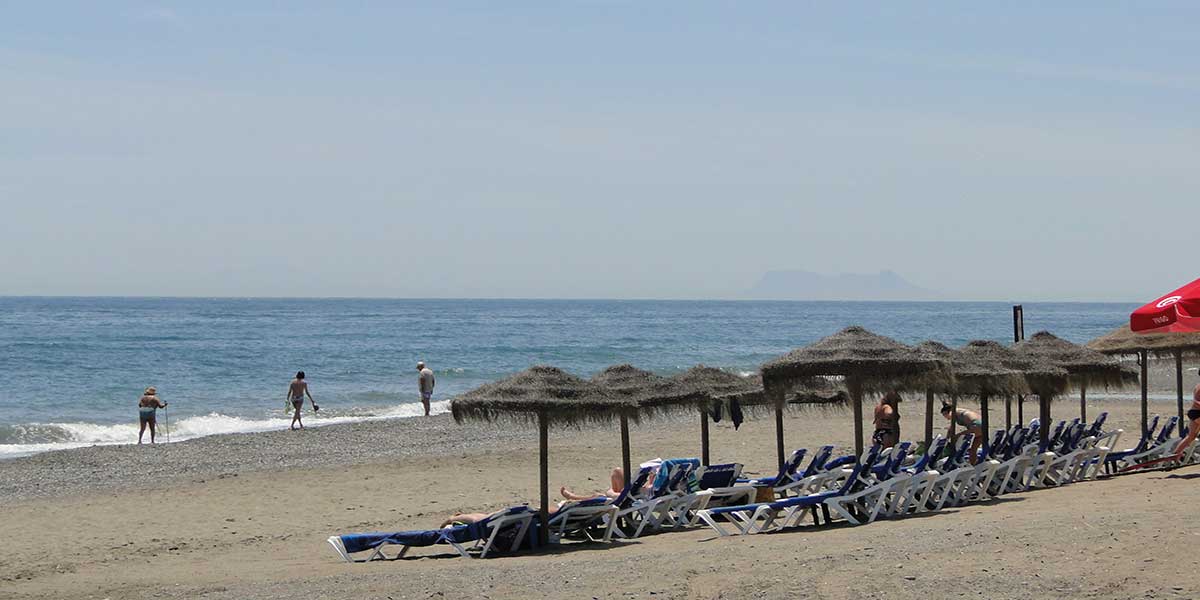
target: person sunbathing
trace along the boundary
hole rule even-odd
[[[583,501],[598,498],[609,498],[614,499],[620,496],[621,492],[624,488],[624,472],[622,468],[616,466],[610,474],[610,489],[604,492],[599,492],[589,495],[585,495],[574,493],[565,486],[560,488],[560,492],[566,501]],[[488,517],[490,513],[457,513],[444,520],[438,527],[443,528],[466,524],[475,523]],[[548,514],[554,514],[563,504],[548,507]]]
[[[442,521],[437,528],[449,528],[457,526],[470,524],[481,521],[491,516],[491,513],[457,513]],[[554,515],[566,502],[555,505],[551,505],[548,509],[548,515]]]
[[[487,518],[490,513],[459,513],[451,516],[438,525],[439,529],[474,523]]]
[[[622,468],[617,467],[612,470],[610,477],[610,488],[604,492],[599,492],[589,495],[585,495],[574,493],[565,486],[560,487],[560,493],[567,501],[582,501],[600,497],[613,498],[619,497],[624,487],[624,472]]]

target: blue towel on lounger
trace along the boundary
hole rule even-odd
[[[661,491],[663,487],[667,482],[671,472],[677,467],[683,465],[690,465],[694,468],[700,466],[700,460],[697,458],[685,458],[681,459],[669,459],[663,460],[654,480],[653,489],[657,492]]]
[[[340,536],[343,545],[348,553],[355,553],[375,548],[384,544],[396,544],[417,547],[431,546],[439,542],[442,538],[443,532],[448,530],[418,530],[416,531],[409,531],[385,533],[381,532],[372,533],[350,534]],[[466,530],[466,525],[461,527]]]

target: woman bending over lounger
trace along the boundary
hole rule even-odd
[[[941,413],[946,419],[951,421],[951,425],[947,432],[947,438],[951,444],[955,443],[958,437],[966,433],[972,433],[974,437],[969,452],[969,460],[972,465],[976,464],[978,460],[978,451],[983,441],[982,417],[976,412],[961,408],[955,409],[949,404],[943,403]],[[956,425],[961,426],[964,430],[951,435]]]
[[[618,467],[612,470],[610,477],[610,487],[606,492],[589,495],[576,494],[564,486],[559,489],[561,494],[567,501],[581,501],[599,497],[616,498],[619,496],[624,488],[624,472],[622,468]]]
[[[1187,449],[1195,440],[1200,432],[1200,385],[1197,385],[1193,394],[1193,403],[1187,412],[1186,415],[1190,422],[1187,435],[1179,443],[1176,448],[1174,459],[1180,460]]]

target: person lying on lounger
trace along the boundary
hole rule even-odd
[[[972,465],[976,464],[978,460],[978,451],[983,441],[982,417],[976,412],[962,408],[954,409],[951,404],[942,403],[941,415],[952,422],[950,427],[947,431],[947,437],[950,444],[956,442],[959,436],[968,433],[975,434],[969,452],[969,460]],[[952,434],[956,424],[962,428],[962,430]]]
[[[438,525],[439,528],[449,528],[461,525],[465,525],[481,521],[491,516],[491,513],[457,513],[452,515]],[[555,505],[551,505],[548,509],[548,515],[554,515],[562,506],[566,502]]]
[[[560,488],[560,492],[564,499],[571,501],[581,501],[599,497],[616,498],[619,496],[624,488],[624,472],[622,468],[617,467],[612,470],[610,477],[610,488],[603,492],[599,492],[589,495],[576,494],[564,486]]]
[[[445,528],[474,523],[487,518],[490,513],[459,513],[451,516],[438,525],[439,528]]]
[[[599,492],[589,495],[576,494],[564,486],[560,488],[560,492],[566,501],[583,501],[598,498],[609,498],[614,499],[619,497],[624,487],[624,472],[622,468],[616,466],[610,474],[610,489],[604,492]],[[458,513],[449,517],[440,524],[439,528],[451,527],[457,525],[474,523],[488,517],[489,513]],[[552,515],[562,506],[558,505],[549,507],[548,513]]]

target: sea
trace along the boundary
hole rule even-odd
[[[956,347],[976,338],[1012,342],[1012,304],[1004,302],[869,302],[562,300],[251,299],[44,297],[0,297],[0,459],[89,445],[134,443],[137,438],[137,402],[144,388],[153,384],[169,407],[158,419],[168,423],[171,442],[218,434],[285,429],[291,421],[284,409],[287,385],[298,370],[304,370],[320,411],[304,418],[308,427],[365,420],[410,418],[421,414],[415,364],[424,360],[437,376],[433,413],[447,413],[452,396],[536,364],[550,364],[587,377],[611,364],[626,363],[668,375],[701,363],[748,375],[769,359],[854,324],[907,343],[933,339]],[[1101,303],[1026,303],[1023,307],[1026,335],[1045,329],[1074,342],[1085,342],[1124,322],[1136,305]]]

